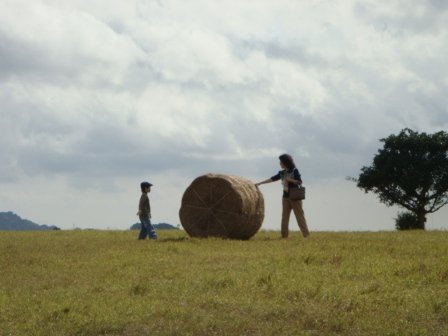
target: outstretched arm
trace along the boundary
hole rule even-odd
[[[268,179],[267,179],[263,181],[256,183],[255,184],[256,188],[257,187],[262,184],[265,184],[273,182],[274,181],[270,178]]]

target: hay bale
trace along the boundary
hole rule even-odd
[[[260,228],[264,218],[264,200],[260,191],[255,187],[254,183],[244,178],[230,175],[214,174],[208,174],[196,178],[186,190],[183,195],[181,207],[179,213],[181,224],[188,234],[193,237],[221,237],[245,240],[251,238]]]

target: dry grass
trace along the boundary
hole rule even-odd
[[[182,232],[159,232],[160,241],[136,241],[136,232],[63,231],[59,232],[0,232],[0,335],[432,335],[448,335],[448,232],[330,233],[315,233],[305,241],[297,232],[288,240],[279,239],[276,232],[259,232],[250,242],[215,239],[190,239]]]

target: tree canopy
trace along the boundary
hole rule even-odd
[[[402,206],[417,215],[420,229],[425,229],[426,214],[435,212],[448,203],[448,133],[441,131],[433,134],[419,133],[407,128],[399,133],[380,140],[384,145],[375,156],[371,166],[363,167],[357,181],[357,186],[366,192],[372,192],[378,195],[381,202],[389,206],[396,205]]]

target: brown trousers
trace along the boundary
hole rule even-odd
[[[293,201],[288,198],[282,197],[282,206],[283,210],[282,213],[281,230],[281,234],[283,238],[287,238],[289,234],[289,222],[291,210],[293,210],[299,227],[303,236],[306,237],[310,235],[307,225],[302,206],[302,200]]]

